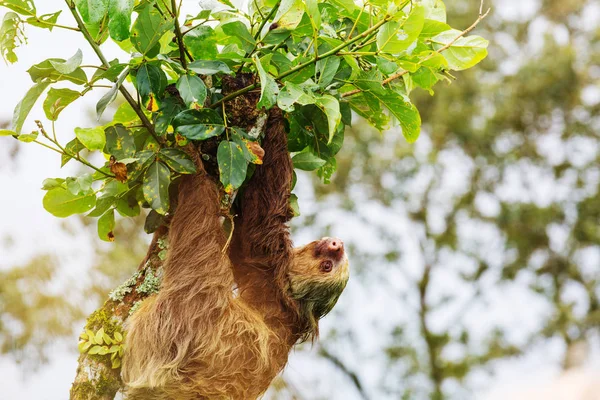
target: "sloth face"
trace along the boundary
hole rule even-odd
[[[349,275],[349,262],[345,252],[344,245],[340,239],[326,237],[294,250],[294,259],[289,272],[291,298],[301,301],[311,309],[314,318],[318,319],[324,316],[333,308],[346,285]]]

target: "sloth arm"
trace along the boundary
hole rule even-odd
[[[222,254],[226,241],[220,220],[220,204],[219,193],[216,183],[205,173],[192,176],[184,176],[180,186],[178,205],[170,227],[169,240],[169,251],[167,257],[163,287],[170,293],[161,293],[161,297],[183,301],[191,300],[181,297],[201,294],[208,295],[211,300],[227,300],[231,295],[230,289],[233,283],[233,277],[231,264],[226,254]],[[217,302],[212,304],[224,306],[225,302]]]
[[[235,225],[232,252],[232,258],[241,259],[245,262],[273,270],[288,265],[292,254],[292,244],[287,223],[293,216],[289,203],[293,174],[293,168],[287,145],[287,138],[280,109],[273,109],[270,113],[265,136],[262,146],[265,152],[262,165],[257,165],[253,176],[244,191],[241,198],[241,209]]]

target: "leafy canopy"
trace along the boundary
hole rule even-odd
[[[45,29],[68,29],[84,36],[102,63],[84,71],[81,49],[67,58],[51,58],[34,65],[28,71],[34,84],[14,110],[13,129],[0,131],[0,135],[42,144],[61,154],[61,166],[75,159],[94,171],[77,177],[46,179],[44,207],[57,218],[82,213],[98,218],[98,233],[103,240],[114,240],[113,231],[115,210],[122,216],[138,216],[141,207],[151,209],[144,227],[153,232],[170,210],[170,187],[181,175],[195,173],[195,164],[185,150],[190,141],[217,140],[216,162],[225,192],[231,194],[241,187],[253,170],[249,165],[262,163],[261,136],[230,123],[225,106],[235,98],[257,91],[259,113],[278,106],[284,114],[295,168],[316,172],[327,183],[336,168],[335,157],[343,145],[344,127],[352,122],[352,110],[381,131],[396,122],[410,143],[418,138],[422,121],[409,96],[417,87],[431,92],[437,81],[450,79],[450,71],[471,68],[486,56],[487,41],[478,36],[465,36],[483,16],[465,31],[454,30],[446,21],[445,4],[440,0],[373,0],[358,4],[351,0],[252,0],[247,10],[240,10],[227,0],[215,9],[200,9],[180,22],[180,2],[147,0],[65,0],[75,21],[74,27],[58,24],[59,12],[38,16],[33,0],[0,0],[0,6],[7,8],[0,30],[0,52],[7,62],[17,62],[16,48],[25,42],[25,24]],[[73,140],[63,145],[37,121],[38,129],[30,133],[21,132],[29,112],[44,93],[43,109],[49,121],[58,121],[61,111],[92,90],[106,90],[96,107],[99,118],[121,92],[126,101],[118,107],[109,124],[75,129]],[[248,73],[256,77],[256,83],[223,94],[225,77]],[[100,46],[109,39],[114,41],[131,57],[127,60],[106,60]],[[83,157],[87,152],[102,152],[107,162],[95,167]],[[137,93],[133,95],[122,84],[132,81]],[[67,83],[76,90],[62,86]]]

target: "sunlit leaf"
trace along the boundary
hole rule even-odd
[[[92,150],[103,150],[106,143],[106,137],[104,131],[101,126],[91,128],[75,128],[75,134],[77,138],[87,149]]]
[[[67,188],[58,187],[48,191],[43,199],[43,205],[45,209],[53,215],[60,218],[64,218],[74,214],[84,213],[92,209],[96,202],[96,198],[94,194],[83,194],[73,195]]]
[[[187,110],[180,113],[173,119],[173,126],[176,132],[189,139],[194,140],[204,140],[208,138],[222,134],[225,128],[223,120],[219,114],[213,110],[209,109],[204,109],[200,110]]]
[[[314,170],[325,165],[326,161],[320,158],[308,150],[306,150],[295,155],[292,160],[294,167],[301,170],[310,171]]]
[[[201,25],[185,33],[184,38],[184,44],[191,54],[196,59],[205,59],[214,60],[216,57],[218,52],[217,48],[216,37],[213,28],[205,25]]]
[[[189,108],[202,108],[207,95],[207,89],[202,79],[195,75],[182,75],[177,82],[176,86],[181,97]]]
[[[59,74],[67,75],[73,73],[81,64],[83,57],[83,55],[80,49],[78,49],[74,56],[65,61],[61,61],[50,59],[49,61],[52,66]]]
[[[219,169],[220,180],[223,185],[226,192],[231,194],[235,190],[241,186],[245,179],[246,175],[248,162],[245,160],[243,149],[236,143],[224,140],[220,144],[217,151],[217,158]]]
[[[166,15],[162,15],[149,4],[141,11],[132,28],[131,33],[131,40],[135,48],[143,54],[152,58],[161,50],[157,45],[162,36],[168,31],[173,28],[173,19]]]
[[[129,38],[130,34],[131,19],[131,15],[133,11],[134,0],[109,0],[109,5],[108,9],[109,15],[109,22],[108,26],[111,38],[117,41],[122,41]]]
[[[17,134],[20,134],[24,123],[32,108],[37,100],[49,85],[52,82],[48,81],[43,81],[36,83],[33,87],[29,89],[25,96],[17,105],[14,110],[13,115],[12,125],[14,130]]]
[[[7,62],[14,63],[18,61],[18,57],[14,51],[21,41],[19,26],[20,18],[16,13],[11,12],[7,12],[4,16],[0,30],[0,53]]]
[[[97,232],[100,239],[104,241],[111,242],[115,240],[114,230],[115,226],[115,220],[114,209],[110,209],[105,213],[98,219],[97,228]]]
[[[270,109],[276,103],[279,90],[279,88],[273,77],[269,75],[266,71],[268,68],[270,61],[270,54],[260,59],[256,55],[253,59],[254,62],[258,71],[261,85],[261,96],[259,101],[257,104],[257,108],[263,108]]]
[[[36,16],[36,8],[33,0],[0,0],[0,6],[8,8],[22,15],[27,16]]]
[[[49,120],[53,121],[57,120],[60,113],[65,108],[71,103],[81,97],[81,93],[65,88],[58,89],[52,88],[49,89],[47,96],[43,104],[43,108],[46,116]]]
[[[194,72],[201,75],[212,75],[221,72],[227,74],[231,74],[232,72],[227,64],[224,63],[224,62],[212,60],[196,60],[188,65],[189,69]]]
[[[185,174],[191,174],[196,173],[196,167],[190,156],[181,150],[173,148],[162,148],[159,153],[159,158],[163,161],[173,170],[178,173]]]
[[[447,61],[450,69],[455,70],[462,70],[470,68],[477,64],[487,56],[487,47],[489,42],[481,37],[474,35],[466,37],[461,37],[456,39],[462,32],[453,29],[444,32],[430,39],[434,45],[434,49],[438,50],[447,45],[453,43],[450,47],[444,50],[442,54]]]
[[[155,161],[145,172],[143,184],[143,194],[145,199],[153,210],[162,215],[165,215],[169,210],[170,205],[169,196],[170,174],[170,170],[163,162]]]

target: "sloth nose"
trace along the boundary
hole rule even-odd
[[[343,250],[344,244],[343,246],[343,241],[338,238],[328,238],[327,241],[327,249],[332,252],[338,252]]]

